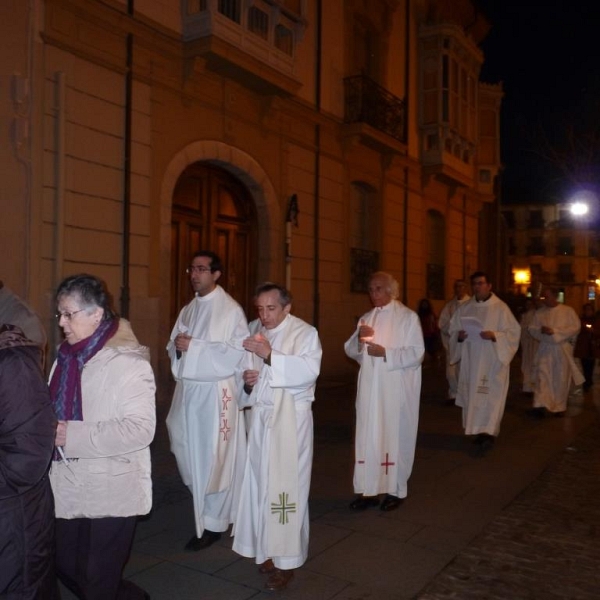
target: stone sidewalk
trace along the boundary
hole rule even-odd
[[[600,597],[600,427],[597,420],[558,456],[541,475],[486,527],[434,580],[418,598],[422,600],[522,600],[592,600]]]

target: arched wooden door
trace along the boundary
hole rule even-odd
[[[253,200],[243,184],[225,170],[206,163],[191,164],[181,175],[174,189],[172,213],[171,264],[171,322],[175,321],[179,311],[193,296],[188,277],[185,272],[192,255],[198,250],[210,250],[216,252],[223,261],[224,271],[219,281],[220,285],[239,302],[249,316],[253,318],[252,294],[256,281],[255,263],[257,220]]]

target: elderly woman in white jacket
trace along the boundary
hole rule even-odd
[[[51,373],[50,390],[58,421],[55,454],[50,476],[56,507],[56,551],[57,573],[62,582],[79,597],[88,600],[107,600],[115,598],[149,598],[147,594],[133,583],[122,580],[122,571],[128,559],[137,517],[150,512],[152,497],[151,470],[149,447],[155,432],[155,384],[147,349],[139,344],[128,322],[117,317],[110,307],[109,296],[102,281],[93,276],[83,274],[67,278],[59,286],[56,294],[58,322],[65,335]]]

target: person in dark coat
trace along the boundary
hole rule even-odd
[[[419,301],[417,312],[422,328],[426,353],[433,359],[437,357],[441,339],[440,329],[438,325],[438,319],[429,300],[424,298]]]
[[[50,600],[55,598],[56,584],[54,569],[54,502],[49,480],[47,475],[54,448],[56,420],[51,404],[49,391],[41,367],[41,349],[37,343],[26,338],[21,329],[13,325],[0,325],[0,598],[8,600]]]
[[[600,320],[594,310],[591,303],[587,303],[582,306],[581,324],[581,328],[574,347],[574,356],[580,359],[585,380],[583,387],[584,391],[588,391],[592,387],[593,383],[594,369],[596,361],[600,356]]]

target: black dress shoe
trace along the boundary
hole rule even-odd
[[[190,539],[186,545],[185,544],[184,550],[188,552],[193,552],[201,550],[207,548],[217,541],[221,538],[221,533],[217,532],[213,532],[205,529],[201,538],[194,536]]]
[[[492,435],[484,433],[481,433],[477,435],[473,441],[474,445],[493,445],[495,439]]]
[[[387,512],[391,511],[396,509],[403,503],[404,499],[388,494],[387,494],[381,504],[380,509]]]
[[[491,435],[487,434],[478,434],[473,441],[473,443],[469,451],[469,456],[476,458],[482,458],[487,452],[493,448],[495,441],[495,437]]]
[[[545,411],[544,407],[536,407],[532,408],[527,411],[527,415],[533,418],[537,419],[541,419],[545,417]]]
[[[367,496],[359,495],[349,505],[350,509],[355,510],[365,510],[370,507],[375,507],[379,505],[379,500],[377,496]]]

